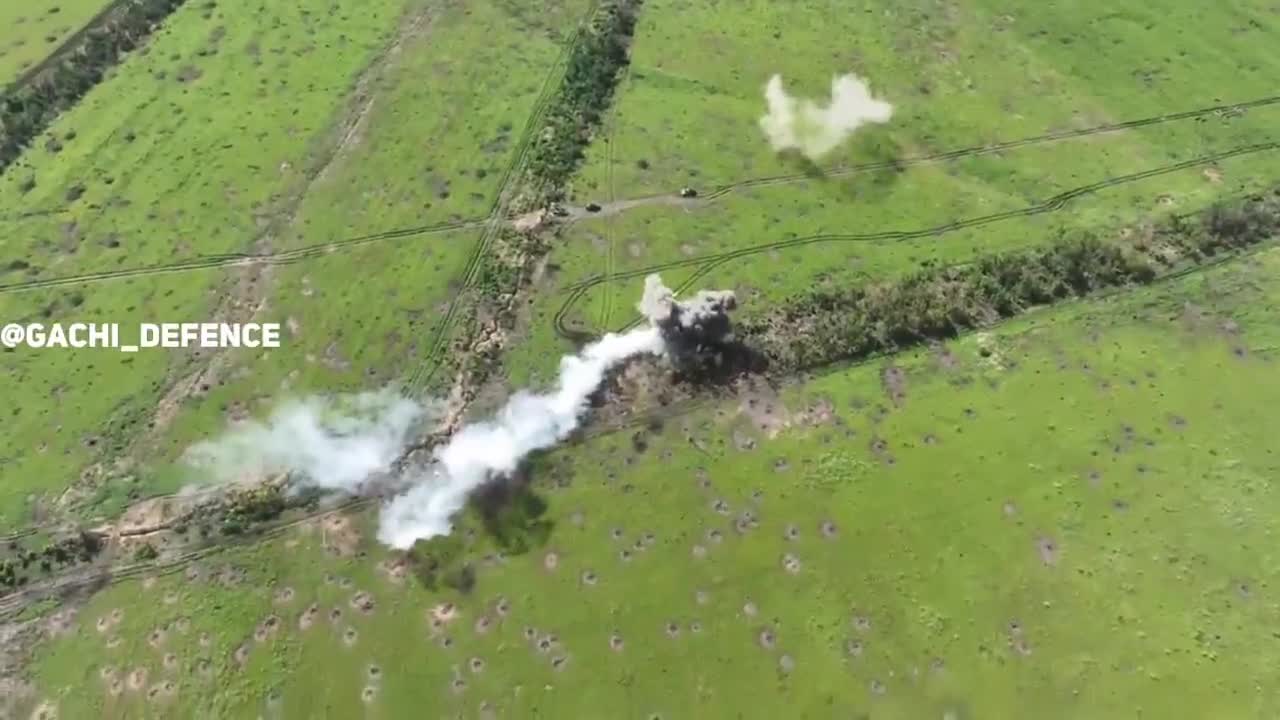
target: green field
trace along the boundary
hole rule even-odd
[[[432,593],[385,570],[395,557],[376,547],[360,517],[361,539],[313,525],[247,551],[227,551],[161,579],[121,582],[81,607],[68,633],[46,646],[35,664],[40,692],[67,716],[239,717],[275,711],[290,717],[404,716],[419,707],[441,716],[473,716],[486,706],[498,717],[947,717],[1011,717],[1032,706],[1038,717],[1269,717],[1280,705],[1268,678],[1274,616],[1265,591],[1278,580],[1268,539],[1277,529],[1267,480],[1278,470],[1270,440],[1277,430],[1272,384],[1280,337],[1264,308],[1280,300],[1280,254],[1274,252],[1127,296],[1064,307],[927,352],[828,373],[809,382],[669,418],[638,453],[625,432],[606,435],[542,459],[538,465],[568,483],[545,483],[555,529],[547,547],[482,565],[472,594]],[[442,601],[456,603],[456,619],[433,631],[427,612]],[[329,547],[368,550],[368,557],[338,557],[321,547]],[[359,591],[375,598],[368,613],[349,604]],[[299,618],[315,605],[314,623],[300,629]],[[146,680],[129,690],[131,672]],[[545,652],[536,641],[557,637]]]
[[[232,352],[218,358],[150,355],[11,353],[3,359],[4,374],[21,406],[0,446],[7,477],[0,516],[15,525],[75,481],[85,467],[104,468],[79,486],[115,495],[177,489],[162,468],[194,435],[222,427],[225,408],[268,406],[276,391],[372,386],[393,381],[428,360],[424,345],[494,202],[500,177],[516,151],[521,127],[557,66],[563,32],[587,9],[584,1],[548,6],[538,17],[525,17],[500,4],[479,12],[459,4],[392,4],[359,7],[324,4],[277,9],[223,4],[207,19],[192,5],[178,10],[144,56],[133,57],[49,132],[67,140],[55,155],[37,147],[0,179],[3,267],[0,315],[13,320],[70,319],[101,322],[192,321],[220,317],[286,322],[298,333],[270,359]],[[272,262],[244,270],[216,261],[222,253],[253,253]],[[500,58],[523,58],[525,72],[493,76],[486,71]],[[420,112],[431,103],[484,109],[465,117]],[[117,270],[126,277],[96,279]]]
[[[644,0],[612,94],[595,87],[583,54],[609,0],[375,0],[184,3],[0,174],[0,322],[280,322],[286,334],[279,350],[144,351],[7,349],[0,353],[0,392],[8,402],[0,444],[0,584],[24,552],[83,528],[106,528],[107,550],[82,564],[22,562],[23,585],[0,587],[0,720],[8,718],[944,718],[1272,718],[1280,715],[1276,682],[1277,473],[1280,252],[1273,237],[1160,267],[1155,281],[1046,305],[955,338],[916,337],[885,354],[788,374],[778,367],[714,387],[674,382],[657,359],[612,376],[581,431],[520,467],[545,532],[512,537],[475,502],[452,538],[474,573],[474,588],[376,540],[379,498],[306,500],[234,529],[212,509],[168,523],[195,475],[179,459],[186,448],[298,396],[389,389],[419,400],[446,400],[461,419],[481,417],[520,388],[547,388],[562,358],[590,337],[634,327],[644,275],[658,271],[673,288],[734,288],[740,319],[757,320],[815,293],[886,286],[917,273],[1086,235],[1132,251],[1170,216],[1193,217],[1190,233],[1252,221],[1228,204],[1280,182],[1279,12],[1266,0],[1124,2]],[[862,75],[896,110],[816,162],[772,150],[758,126],[766,80],[780,72],[792,92],[822,101],[835,74]],[[102,2],[0,9],[0,78],[15,77],[103,7]],[[560,192],[569,218],[517,232],[516,213]],[[546,188],[547,163],[582,149],[567,186]]]
[[[559,268],[541,289],[531,335],[510,360],[516,379],[569,345],[555,342],[553,319],[566,308],[565,288],[586,280],[677,265],[663,275],[673,286],[696,274],[698,286],[735,288],[747,298],[747,314],[816,284],[833,286],[900,275],[928,262],[951,264],[984,253],[1046,241],[1064,230],[1114,232],[1164,214],[1196,210],[1210,200],[1266,187],[1274,177],[1275,149],[1250,150],[1274,140],[1276,58],[1263,49],[1280,27],[1261,2],[1230,3],[1212,10],[1173,0],[1115,13],[1107,3],[1043,3],[1019,12],[999,3],[750,3],[705,3],[692,11],[686,2],[646,2],[629,71],[613,111],[573,189],[578,204],[661,196],[625,211],[572,225],[550,260]],[[821,162],[822,174],[772,152],[756,123],[764,111],[763,83],[780,72],[795,93],[826,99],[831,76],[848,71],[868,77],[873,91],[896,105],[890,124],[869,127]],[[569,307],[563,322],[572,330],[615,329],[632,320],[633,289],[624,281],[598,283]],[[949,223],[1041,206],[1060,194],[1085,189],[1062,208],[952,232]],[[671,199],[680,187],[691,186],[712,199],[673,207]],[[851,236],[790,248],[767,246],[824,235]],[[1237,112],[1213,111],[1216,106],[1259,101],[1259,105]],[[1196,57],[1195,69],[1177,70],[1179,58]],[[864,238],[888,232],[920,235],[906,238]]]
[[[0,86],[7,86],[25,72],[45,59],[68,38],[87,24],[89,20],[111,4],[106,0],[24,0],[0,6],[0,27],[6,28],[0,36]]]

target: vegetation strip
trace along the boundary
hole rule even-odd
[[[832,291],[816,290],[763,317],[742,323],[739,331],[745,345],[764,355],[773,372],[794,372],[899,349],[926,341],[947,339],[1040,306],[1110,288],[1145,284],[1182,269],[1203,264],[1220,255],[1240,251],[1280,234],[1280,190],[1280,186],[1268,193],[1215,204],[1200,214],[1164,219],[1123,246],[1088,233],[1062,238],[1043,248],[987,256],[965,266],[930,268],[898,281]]]
[[[581,41],[574,46],[560,87],[547,112],[547,126],[533,146],[528,169],[528,183],[534,191],[533,201],[544,204],[562,199],[570,178],[582,160],[593,131],[600,123],[611,101],[622,70],[629,62],[629,48],[641,2],[637,0],[616,0],[602,6]]]
[[[609,0],[594,9],[588,26],[579,31],[568,49],[564,73],[557,88],[548,96],[545,106],[536,111],[530,125],[541,130],[531,134],[526,155],[524,150],[513,162],[514,198],[510,204],[519,210],[545,211],[563,197],[571,176],[583,159],[584,151],[605,114],[623,70],[629,61],[628,52],[641,0]],[[476,324],[473,316],[455,347],[468,347],[479,362],[464,371],[462,363],[455,367],[455,376],[474,386],[486,379],[500,348],[500,341],[485,340],[500,335],[497,330],[511,321],[514,299],[532,271],[532,260],[549,249],[535,228],[524,233],[490,222],[464,272],[464,286],[477,292],[479,305],[485,308],[481,314],[495,319],[486,326]],[[416,395],[429,385],[443,364],[442,360],[459,305],[453,302],[431,342],[429,358],[406,380],[406,392]],[[491,217],[495,219],[507,216],[506,190],[500,190]]]
[[[101,13],[42,64],[37,72],[30,73],[6,91],[0,101],[0,173],[12,164],[39,134],[49,127],[60,113],[68,109],[86,95],[125,54],[142,44],[159,23],[180,6],[185,0],[125,0]]]

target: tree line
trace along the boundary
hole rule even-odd
[[[104,77],[105,73],[127,53],[139,46],[161,21],[182,4],[185,0],[125,0],[99,16],[52,57],[41,68],[7,90],[0,99],[0,173],[12,164],[33,141],[52,124],[60,113],[70,108]]]
[[[582,160],[593,131],[608,108],[622,70],[629,62],[628,52],[635,25],[640,0],[616,0],[604,4],[571,48],[562,81],[547,110],[545,124],[540,135],[533,140],[529,163],[530,185],[537,188],[541,204],[561,200],[570,177]]]
[[[744,343],[765,356],[772,371],[792,372],[893,351],[929,340],[943,340],[1047,304],[1110,288],[1146,284],[1177,269],[1198,265],[1221,254],[1242,250],[1280,234],[1280,188],[1267,193],[1218,203],[1195,215],[1173,217],[1160,221],[1147,234],[1127,244],[1103,240],[1092,232],[1060,237],[1044,247],[994,254],[961,266],[928,268],[895,281],[831,290],[812,290],[764,316],[738,324],[738,335]]]

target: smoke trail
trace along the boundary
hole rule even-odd
[[[591,396],[611,368],[631,357],[642,353],[661,354],[665,348],[659,330],[649,326],[620,335],[610,334],[585,348],[579,355],[562,357],[556,389],[544,394],[521,392],[514,395],[492,420],[465,426],[436,455],[437,463],[405,493],[393,499],[383,509],[378,536],[381,542],[396,548],[409,548],[415,541],[451,532],[450,518],[463,507],[468,494],[495,477],[511,473],[530,452],[551,447],[575,430]]]
[[[576,355],[562,357],[556,386],[546,393],[518,392],[490,419],[465,426],[435,452],[428,466],[391,472],[410,446],[415,431],[431,413],[420,404],[384,393],[332,399],[312,398],[283,405],[264,423],[252,422],[215,441],[198,444],[188,451],[186,460],[207,470],[216,481],[246,481],[288,472],[295,483],[355,493],[367,491],[370,478],[380,476],[380,487],[408,488],[382,506],[377,539],[395,548],[409,548],[415,541],[451,532],[451,518],[463,508],[470,493],[486,483],[512,473],[531,452],[552,447],[578,427],[590,397],[613,367],[640,354],[664,355],[710,344],[729,335],[727,312],[735,306],[732,292],[703,292],[686,302],[678,301],[656,276],[649,276],[640,309],[651,324],[624,334],[608,334]]]
[[[817,160],[841,144],[860,127],[869,123],[885,123],[892,117],[893,107],[889,103],[873,98],[866,82],[851,73],[833,78],[830,104],[821,106],[811,100],[796,98],[786,93],[780,75],[774,75],[766,85],[764,93],[769,112],[758,121],[774,151],[797,150],[811,160]]]

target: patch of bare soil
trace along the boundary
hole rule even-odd
[[[119,682],[120,676],[119,670],[113,666],[101,666],[98,673],[100,679],[104,685],[109,687],[113,683]]]
[[[817,398],[809,403],[804,409],[796,413],[793,417],[793,424],[808,427],[814,427],[830,424],[837,419],[833,402],[827,398]]]
[[[30,716],[32,720],[56,720],[59,716],[57,705],[52,700],[44,700],[35,707]]]
[[[1184,330],[1197,339],[1205,338],[1225,341],[1230,347],[1234,358],[1245,359],[1250,355],[1243,340],[1241,328],[1237,322],[1229,318],[1215,316],[1211,311],[1191,303],[1185,303],[1180,319]]]
[[[432,623],[448,624],[458,617],[458,608],[452,603],[441,603],[428,610],[428,620]]]
[[[366,615],[371,614],[375,608],[375,601],[372,595],[365,591],[361,590],[356,593],[350,598],[349,603],[351,607]]]
[[[402,556],[386,559],[379,564],[379,569],[387,578],[392,583],[398,585],[403,584],[405,578],[409,569],[409,564],[407,556]]]
[[[319,614],[319,608],[316,603],[312,603],[299,615],[298,622],[298,626],[299,630],[304,631],[308,630],[314,623]]]
[[[171,680],[167,680],[153,685],[148,689],[147,696],[148,701],[153,702],[161,702],[169,700],[176,696],[177,692],[177,684]]]
[[[1056,542],[1051,538],[1043,536],[1036,539],[1036,548],[1041,561],[1048,566],[1056,565],[1059,559],[1060,554],[1060,550]]]
[[[277,634],[281,625],[281,620],[277,615],[271,614],[266,617],[255,627],[254,636],[255,641],[259,643],[263,643]]]
[[[517,216],[512,222],[512,226],[517,232],[526,233],[531,233],[536,232],[544,226],[548,219],[548,212],[544,209],[539,209]]]
[[[193,498],[181,496],[166,496],[140,501],[129,506],[114,525],[113,534],[117,539],[139,538],[170,529],[177,521],[188,516],[198,502]]]
[[[126,680],[126,688],[130,691],[135,692],[139,691],[145,686],[148,675],[148,670],[144,667],[137,667],[130,672]]]
[[[322,517],[317,520],[322,536],[322,545],[326,552],[341,557],[351,557],[357,552],[361,539],[361,534],[350,518],[339,513],[332,513]]]
[[[148,637],[147,641],[150,646],[157,649],[163,646],[167,640],[167,629],[160,627],[152,630]]]
[[[791,416],[778,394],[765,383],[751,383],[740,392],[738,409],[749,421],[754,429],[768,438],[773,438],[790,424]]]
[[[73,607],[68,607],[50,614],[45,622],[45,632],[47,636],[53,637],[57,637],[65,635],[71,632],[75,629],[75,622],[78,612],[77,608]]]
[[[935,347],[934,359],[938,367],[944,370],[955,370],[959,365],[959,360],[945,344],[938,343]]]
[[[901,368],[889,363],[881,372],[881,383],[886,394],[896,407],[900,407],[906,399],[907,380],[906,372]]]

